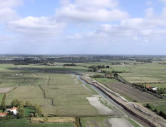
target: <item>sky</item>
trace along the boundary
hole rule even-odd
[[[0,54],[98,54],[117,55],[121,54],[128,55],[166,55],[166,0],[0,0]]]

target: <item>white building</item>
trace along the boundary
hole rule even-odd
[[[12,112],[14,114],[12,115],[17,115],[18,113],[17,107],[14,107],[10,109],[7,109],[7,112]]]

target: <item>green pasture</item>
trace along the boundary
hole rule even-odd
[[[81,118],[81,121],[80,119],[82,127],[109,127],[109,124],[107,120],[108,120],[108,117],[83,117],[85,118]]]
[[[30,123],[28,120],[24,119],[13,119],[9,120],[0,120],[0,127],[74,127],[73,123]]]
[[[95,94],[95,92],[90,89],[84,87],[82,82],[78,80],[76,76],[71,74],[62,74],[42,73],[34,73],[34,77],[35,77],[41,80],[34,81],[31,85],[23,85],[19,86],[15,89],[9,93],[7,95],[6,101],[8,105],[10,104],[12,100],[16,99],[26,102],[24,101],[28,101],[33,104],[37,104],[41,106],[44,114],[57,115],[61,116],[66,115],[93,115],[98,114],[96,110],[96,109],[91,106],[86,98],[91,96]]]

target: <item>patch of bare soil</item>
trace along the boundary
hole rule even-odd
[[[110,127],[133,127],[126,119],[122,118],[111,118],[107,121],[109,121]]]
[[[0,93],[8,93],[9,92],[13,89],[15,89],[13,87],[10,87],[6,88],[0,88]]]
[[[99,98],[101,97],[97,95],[95,95],[91,97],[87,97],[88,100],[91,105],[97,109],[100,114],[105,115],[111,114],[113,111],[109,108],[100,102]]]

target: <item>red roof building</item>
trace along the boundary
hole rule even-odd
[[[0,113],[0,117],[6,117],[7,115],[7,113]]]

